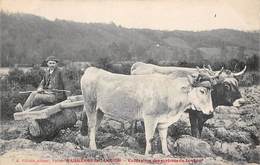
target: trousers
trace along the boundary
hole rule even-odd
[[[39,93],[35,91],[30,94],[30,95],[27,99],[23,106],[24,109],[29,109],[29,108],[43,104],[49,105],[57,103],[56,102],[56,98],[54,94],[50,93]]]

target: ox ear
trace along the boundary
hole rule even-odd
[[[189,75],[187,76],[188,78],[188,83],[189,81],[190,85],[192,85],[197,81],[195,80],[199,77],[197,77],[193,75],[194,76]]]

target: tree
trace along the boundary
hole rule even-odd
[[[259,57],[259,55],[258,57],[255,53],[253,56],[247,59],[246,64],[249,70],[256,70],[254,71],[259,70],[259,66],[260,68],[259,63],[259,59],[260,61]]]
[[[155,60],[151,58],[150,58],[146,60],[146,63],[157,65],[158,65],[158,61]]]

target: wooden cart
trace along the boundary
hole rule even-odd
[[[77,120],[77,116],[74,110],[83,107],[83,97],[82,95],[78,95],[76,96],[72,96],[68,97],[68,99],[62,102],[55,104],[56,105],[46,106],[42,105],[34,107],[28,110],[22,112],[18,112],[14,113],[14,119],[17,120],[28,120],[29,122],[28,128],[29,134],[32,138],[39,139],[50,139],[54,137],[60,130],[65,128],[72,127],[76,124]]]

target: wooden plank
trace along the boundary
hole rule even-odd
[[[72,101],[70,102],[78,101],[82,101],[83,99],[83,95],[75,95],[77,96],[72,96],[68,97],[67,101],[68,100]]]
[[[41,113],[43,112],[37,111],[33,111],[35,112],[18,112],[14,114],[14,119],[17,120],[26,120],[39,119],[43,119],[47,118],[46,114]]]
[[[38,119],[45,119],[50,117],[51,115],[61,111],[63,110],[60,108],[60,104],[60,103],[53,106],[51,106],[45,109],[38,111],[31,111],[27,112],[27,111],[15,113],[14,115],[14,119],[17,120]]]
[[[73,102],[70,100],[66,100],[57,104],[52,106],[48,106],[44,107],[44,105],[37,106],[30,109],[26,111],[14,113],[14,119],[17,120],[27,120],[44,119],[49,118],[51,115],[61,111],[64,109],[68,108],[72,108],[76,107],[81,106],[85,103],[84,102],[83,100],[80,100],[82,95],[80,95],[76,98],[80,101],[73,101]],[[75,98],[74,100],[76,100]]]
[[[48,107],[43,104],[42,104],[38,106],[36,106],[27,110],[24,111],[28,112],[33,111],[37,111],[43,109],[45,107],[43,106]]]
[[[61,103],[60,107],[61,109],[70,108],[81,106],[85,103],[84,102],[82,99],[82,101],[68,102]]]

